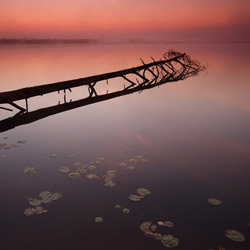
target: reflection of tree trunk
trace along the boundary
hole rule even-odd
[[[206,68],[200,65],[199,62],[191,60],[189,56],[174,51],[170,51],[164,55],[165,60],[156,62],[154,59],[152,63],[146,64],[142,61],[143,65],[138,67],[100,75],[85,78],[62,82],[21,89],[13,91],[0,93],[0,103],[9,104],[20,110],[16,115],[10,118],[0,121],[0,133],[20,125],[29,123],[57,113],[98,102],[136,92],[140,92],[169,82],[176,82],[197,74]],[[64,90],[64,104],[57,103],[58,105],[46,108],[40,109],[36,111],[28,112],[28,98],[60,90]],[[98,95],[95,86],[99,81],[106,80],[108,85],[108,79],[114,78],[116,77],[122,77],[125,83],[122,90],[111,93],[107,93],[103,95]],[[81,100],[68,103],[66,101],[66,88],[71,92],[71,88],[84,85],[88,87],[89,95],[87,98]],[[26,110],[13,102],[19,100],[20,100],[25,98],[26,104]],[[132,75],[140,77],[134,81],[128,78]],[[178,68],[174,67],[173,63],[177,64]],[[11,111],[13,110],[1,107],[6,110]]]

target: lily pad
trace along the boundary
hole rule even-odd
[[[103,157],[99,157],[95,159],[99,161],[104,161],[104,158]]]
[[[48,156],[51,158],[55,158],[59,157],[55,154],[52,154]]]
[[[98,177],[96,174],[92,173],[90,175],[89,173],[86,177],[89,179],[97,179]]]
[[[30,205],[33,206],[40,206],[42,202],[41,200],[31,198],[27,198],[27,200],[28,200]]]
[[[170,227],[174,227],[174,223],[170,221],[164,221],[163,224],[163,226]]]
[[[61,173],[69,173],[70,172],[70,168],[66,167],[60,167],[59,170]]]
[[[16,143],[22,144],[26,144],[28,142],[25,140],[21,140]]]
[[[139,155],[138,155],[133,158],[137,159],[143,159],[143,156]]]
[[[125,208],[121,211],[125,214],[128,214],[130,211],[130,209],[126,208]]]
[[[30,216],[36,213],[36,209],[32,207],[29,207],[24,210],[24,215],[26,216]]]
[[[215,206],[217,206],[221,204],[223,202],[215,198],[209,198],[207,199],[208,203],[209,203]]]
[[[43,214],[44,212],[44,210],[42,206],[37,206],[36,208],[35,206],[35,211],[36,209],[35,214]]]
[[[133,201],[140,201],[140,197],[138,195],[132,194],[128,196],[129,199]]]
[[[69,159],[75,158],[76,156],[72,154],[73,155],[65,155],[64,158]]]
[[[128,160],[130,163],[136,163],[138,161],[134,158],[132,158]]]
[[[168,235],[163,235],[162,240],[161,239],[162,244],[166,247],[171,248],[178,246],[179,242],[179,239],[170,234]]]
[[[148,162],[148,160],[146,159],[140,159],[140,161],[139,159],[140,163],[144,164]]]
[[[101,223],[103,222],[103,218],[101,217],[96,217],[95,220],[96,221],[94,222]]]
[[[245,236],[241,233],[238,231],[230,229],[227,229],[225,232],[225,236],[233,241],[240,242],[244,242],[245,240]]]
[[[112,181],[109,182],[105,182],[104,185],[107,187],[113,187],[117,184]]]
[[[4,143],[5,144],[0,144],[0,149],[2,149],[8,145]]]
[[[148,189],[144,188],[139,188],[136,190],[139,195],[141,195],[145,196],[150,194],[151,193]]]
[[[117,173],[117,171],[115,170],[107,170],[106,173],[107,176],[108,174],[108,177],[113,178],[115,178]]]
[[[151,228],[150,230],[152,223],[153,222],[143,222],[140,226],[140,228],[144,233],[149,232],[151,232]]]
[[[87,165],[81,162],[75,162],[73,165],[77,167],[82,167],[87,168]]]
[[[80,173],[81,174],[88,172],[86,171],[88,170],[84,167],[80,166],[78,166],[76,170],[76,172]]]
[[[80,176],[79,172],[72,172],[68,174],[70,178],[76,179],[76,178],[80,177]]]
[[[131,171],[135,170],[135,167],[133,166],[127,166],[127,168],[126,169]]]
[[[35,168],[29,167],[23,169],[24,173],[28,174],[29,173],[35,174],[37,172]]]
[[[62,198],[63,197],[62,194],[59,193],[59,192],[55,192],[57,193],[53,193],[51,196],[51,199],[54,201]]]
[[[120,167],[126,167],[128,165],[126,163],[122,162],[118,164]]]
[[[93,170],[92,171],[96,170],[96,166],[92,165],[90,167],[89,165],[89,170]]]
[[[44,203],[51,203],[51,202],[59,199],[62,198],[62,194],[58,193],[60,192],[53,193],[49,191],[44,191],[40,193],[39,196],[41,198],[41,202]]]

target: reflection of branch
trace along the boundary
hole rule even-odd
[[[173,82],[185,79],[189,77],[197,74],[205,69],[199,62],[192,60],[186,54],[182,54],[178,52],[170,51],[164,54],[165,59],[157,62],[152,58],[153,62],[146,65],[142,60],[143,65],[138,67],[100,75],[68,81],[21,89],[8,92],[0,93],[0,103],[8,103],[21,110],[18,114],[11,118],[0,121],[0,133],[20,125],[29,123],[57,113],[98,102],[135,92],[140,92],[145,89],[149,89],[169,82]],[[64,104],[61,104],[31,112],[28,112],[28,98],[60,90],[64,90]],[[125,82],[123,90],[118,91],[108,94],[102,95],[98,94],[95,88],[96,84],[102,80],[106,80],[108,85],[108,79],[116,78],[121,77]],[[90,95],[86,98],[78,101],[67,103],[65,90],[71,88],[80,86],[87,86]],[[13,102],[22,99],[26,99],[26,110]],[[131,80],[135,76],[137,76],[135,81]],[[8,110],[6,107],[2,109]]]

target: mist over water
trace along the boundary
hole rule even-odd
[[[157,226],[157,232],[164,234],[172,234],[180,240],[176,249],[218,249],[220,248],[245,250],[249,249],[250,202],[248,193],[250,172],[250,104],[249,63],[250,49],[249,44],[119,44],[115,45],[87,44],[74,46],[53,45],[43,46],[10,46],[0,47],[0,92],[94,75],[133,67],[141,65],[140,57],[147,63],[162,58],[163,54],[170,49],[185,53],[209,66],[207,72],[180,82],[167,84],[163,86],[64,112],[5,132],[0,134],[0,144],[19,145],[8,149],[0,149],[0,186],[2,234],[1,243],[4,249],[98,249],[165,249],[161,242],[145,236],[139,225],[144,222],[172,221],[175,227],[171,228]],[[77,179],[72,179],[58,171],[60,167],[66,166],[73,170],[73,164],[79,161],[89,165],[98,157],[103,157],[104,161],[95,165],[97,175],[104,175],[107,169],[117,169],[116,186],[112,188],[104,187],[102,179],[88,180],[85,173]],[[45,214],[25,217],[24,209],[29,206],[27,197],[35,198],[44,190],[61,193],[63,197],[59,200],[43,206],[49,211]],[[30,110],[56,105],[59,101],[63,102],[63,94],[55,93],[29,99]],[[141,187],[149,188],[151,194],[138,202],[133,202],[127,197]],[[224,235],[226,229],[234,229],[244,234],[247,239],[243,242],[233,242]],[[80,87],[67,94],[67,100],[80,99],[85,90]],[[144,164],[139,163],[133,164],[127,161],[137,155],[141,155],[149,161]],[[0,121],[16,113],[0,109]],[[210,196],[222,201],[221,205],[213,206],[206,201]],[[24,174],[23,169],[28,167],[37,167],[37,174]],[[130,214],[125,214],[113,207],[117,204],[130,209]],[[122,162],[136,167],[132,172],[118,165]],[[108,89],[116,88],[116,82],[109,86],[105,83],[101,88],[104,94]],[[103,217],[103,223],[95,223],[95,217]],[[63,156],[72,154],[76,156],[69,160]],[[17,144],[21,140],[27,140],[26,144]],[[50,154],[57,154],[58,158],[51,158]],[[18,104],[25,106],[25,102],[19,101]]]

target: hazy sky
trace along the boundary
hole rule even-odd
[[[112,35],[120,36],[125,35],[132,38],[149,37],[167,37],[171,38],[190,37],[206,37],[231,38],[235,40],[242,40],[250,38],[249,32],[250,22],[250,0],[137,0],[0,0],[0,37],[84,37],[91,37],[100,38]]]

